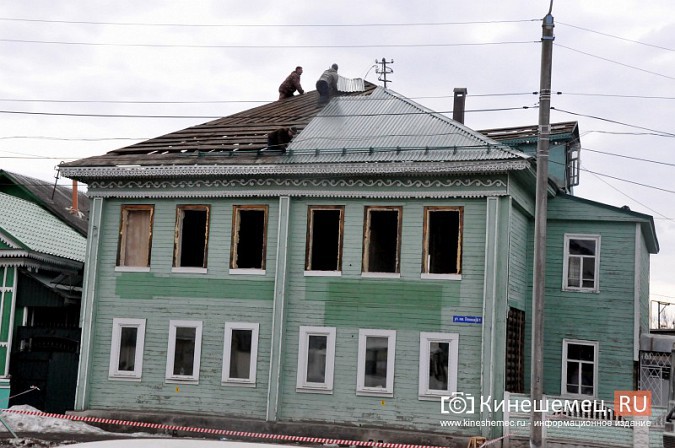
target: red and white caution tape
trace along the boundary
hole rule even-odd
[[[353,446],[383,448],[439,448],[438,446],[392,443],[338,439],[262,433],[182,426],[112,419],[74,415],[66,415],[23,410],[4,409],[3,412],[62,419],[92,423],[137,427],[161,430],[190,432],[238,438],[252,438],[279,441]]]

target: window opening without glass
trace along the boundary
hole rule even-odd
[[[209,207],[201,205],[186,205],[177,207],[177,211],[174,252],[174,267],[180,267],[207,268],[207,252],[209,225]]]
[[[423,272],[429,274],[461,274],[461,246],[462,208],[434,207],[425,207],[424,216],[424,237]]]
[[[306,271],[341,271],[342,267],[342,240],[344,207],[317,207],[311,206],[308,210],[307,241],[306,254]]]
[[[267,214],[268,210],[267,206],[234,206],[233,221],[231,264],[231,269],[250,269],[265,270]]]
[[[363,254],[363,272],[382,273],[399,273],[400,235],[402,207],[367,207],[365,211],[365,224]]]

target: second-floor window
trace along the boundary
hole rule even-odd
[[[265,270],[266,252],[266,239],[268,208],[266,205],[259,205],[245,206],[234,206],[233,213],[232,247],[231,252],[231,261],[230,265],[231,269]]]
[[[563,290],[597,292],[599,288],[600,235],[586,235],[566,234],[564,239],[565,248],[564,246],[565,256],[563,270]]]
[[[331,207],[311,206],[308,209],[307,242],[306,245],[306,271],[333,271],[338,272],[342,270],[342,238],[344,214],[344,207],[340,206]]]
[[[399,273],[402,207],[366,207],[365,212],[363,257],[362,272],[367,273]]]
[[[461,274],[462,221],[462,208],[456,207],[425,207],[424,211],[423,260],[423,274],[444,275]]]
[[[209,214],[210,208],[206,205],[182,205],[177,207],[175,234],[174,257],[174,261],[173,266],[177,268],[201,268],[205,269],[207,266],[207,255],[209,224]]]
[[[150,260],[152,240],[152,231],[154,211],[154,206],[150,205],[123,205],[121,209],[121,217],[118,248],[118,259],[117,266],[122,267],[137,267],[144,268],[150,266]]]

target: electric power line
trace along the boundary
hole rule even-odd
[[[539,41],[511,41],[491,42],[469,43],[438,43],[416,44],[355,44],[349,45],[343,44],[339,45],[335,44],[282,45],[237,45],[231,44],[227,45],[207,44],[147,44],[113,43],[79,42],[67,41],[53,41],[21,39],[9,39],[3,38],[0,42],[61,45],[95,46],[106,47],[133,47],[138,48],[142,47],[153,48],[188,48],[211,49],[293,49],[348,48],[397,48],[446,47],[479,46],[522,44],[535,44]]]
[[[93,114],[71,113],[34,112],[26,111],[0,110],[0,114],[38,115],[47,116],[80,117],[109,118],[145,118],[160,119],[164,118],[171,119],[215,119],[224,118],[221,116],[183,115],[155,115],[133,114]],[[436,111],[432,112],[426,111],[418,112],[384,113],[360,114],[340,114],[324,115],[321,117],[332,118],[359,117],[392,116],[423,115],[446,114],[451,114],[453,111]],[[466,110],[466,112],[494,112],[537,108],[534,106],[523,106],[519,107]],[[276,115],[264,118],[287,119],[297,119],[297,115]],[[237,118],[249,118],[245,115],[238,113]],[[264,116],[257,114],[251,118],[263,118]]]
[[[88,21],[72,21],[62,20],[40,19],[14,18],[0,17],[0,21],[32,22],[41,23],[77,24],[94,25],[125,26],[171,27],[203,27],[207,28],[220,27],[247,27],[256,28],[279,27],[383,27],[414,26],[445,26],[487,24],[499,24],[512,23],[535,22],[541,19],[527,19],[480,21],[444,22],[374,23],[348,24],[241,24],[196,24],[174,23],[154,23],[132,22],[110,22]]]
[[[608,58],[603,57],[586,52],[582,51],[557,43],[555,43],[556,46],[575,52],[612,63],[640,71],[650,74],[666,78],[675,80],[675,77],[670,76],[644,69],[635,66],[612,60]]]
[[[591,173],[600,181],[627,198],[645,208],[667,220],[674,220],[665,215],[653,209],[641,202],[630,196],[618,188],[615,187],[608,182],[603,179],[595,173]]]
[[[625,41],[642,45],[654,48],[670,51],[675,51],[674,49],[669,48],[657,45],[647,43],[622,37],[585,28],[573,25],[558,21],[557,24],[589,32],[609,37]]]
[[[629,124],[617,121],[596,116],[577,113],[558,108],[552,107],[551,109],[556,111],[565,113],[576,116],[580,116],[584,117],[621,125],[634,128],[648,131],[658,133],[664,136],[675,137],[675,134],[670,132],[660,131],[649,128]]]
[[[642,158],[607,152],[598,150],[594,150],[583,146],[582,150],[606,155],[623,158],[644,162],[652,163],[662,165],[668,166],[675,167],[675,163],[672,163]]]

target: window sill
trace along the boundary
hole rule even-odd
[[[566,292],[585,293],[596,293],[596,294],[600,292],[599,289],[591,288],[574,288],[564,287],[563,286],[562,291]]]
[[[114,381],[137,382],[141,382],[141,377],[131,376],[121,376],[109,375],[108,378],[109,380]]]
[[[361,396],[382,397],[386,397],[390,398],[394,396],[393,392],[391,392],[383,390],[357,390],[356,393],[357,396]]]
[[[402,274],[398,273],[374,272],[362,272],[361,276],[363,277],[361,278],[400,278]]]
[[[310,393],[317,394],[330,395],[334,394],[332,389],[322,388],[313,388],[304,386],[302,387],[296,387],[296,392],[299,393]]]
[[[207,272],[207,268],[189,267],[173,267],[171,270],[172,273],[196,274],[206,274]]]
[[[179,384],[198,385],[199,383],[199,379],[189,378],[165,378],[165,383],[170,384]]]
[[[309,277],[341,277],[343,272],[339,271],[315,271],[313,270],[307,271],[308,270],[304,271],[304,276]]]
[[[451,280],[455,281],[463,279],[461,274],[440,274],[426,273],[422,273],[421,275],[421,279],[426,280]]]
[[[230,379],[228,380],[221,380],[221,385],[226,386],[232,386],[241,387],[254,388],[257,386],[256,385],[255,381],[251,381],[245,380],[247,381],[235,380]]]
[[[441,394],[437,395],[433,394],[424,394],[418,395],[418,400],[423,401],[441,401],[442,397],[452,397],[454,393],[454,392],[447,391],[441,395]]]
[[[116,266],[115,268],[115,272],[150,272],[150,267],[134,266]]]
[[[264,275],[266,274],[266,270],[262,269],[240,269],[236,268],[234,269],[229,269],[229,274],[234,275]]]

